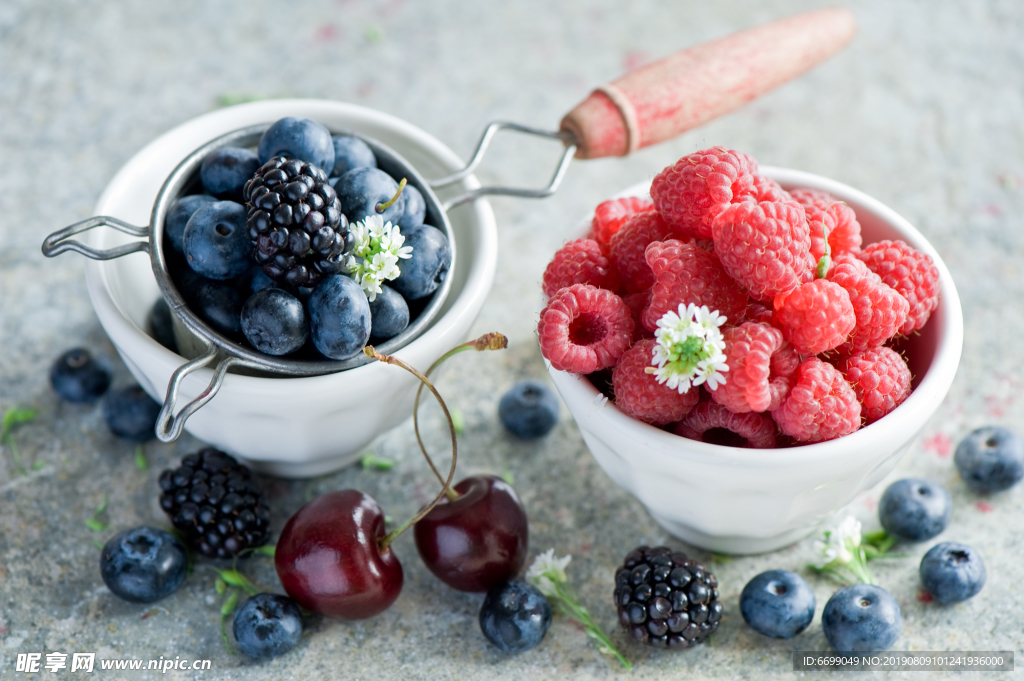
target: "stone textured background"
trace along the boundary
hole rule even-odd
[[[97,407],[60,404],[47,383],[48,366],[65,348],[84,343],[115,361],[118,385],[131,381],[99,326],[84,289],[83,258],[43,259],[38,248],[47,233],[88,216],[103,187],[123,163],[154,137],[196,115],[246,98],[305,97],[350,101],[404,117],[467,155],[487,122],[497,118],[550,128],[593,87],[658,56],[753,25],[822,5],[813,1],[634,2],[311,1],[287,4],[270,2],[0,0],[0,411],[16,405],[35,407],[40,417],[15,432],[29,475],[18,475],[8,446],[0,464],[0,677],[13,677],[17,652],[97,652],[99,657],[211,658],[212,669],[193,678],[510,679],[611,678],[622,674],[575,626],[558,616],[539,648],[511,658],[497,653],[481,636],[476,621],[481,596],[456,593],[433,579],[419,562],[410,536],[396,543],[406,571],[405,589],[393,608],[368,622],[348,623],[311,619],[300,647],[274,662],[259,665],[224,650],[211,565],[201,562],[180,592],[150,608],[121,602],[104,587],[99,575],[97,542],[135,524],[167,524],[156,502],[158,472],[200,444],[187,436],[174,445],[147,444],[148,471],[135,468],[132,446],[108,434]],[[892,478],[920,474],[946,485],[955,501],[953,522],[940,539],[968,541],[982,553],[989,568],[989,583],[976,599],[948,608],[918,601],[917,561],[929,545],[907,547],[908,557],[875,564],[876,576],[901,604],[905,624],[894,650],[1024,650],[1024,488],[982,499],[966,490],[952,466],[952,447],[970,429],[989,422],[1015,426],[1022,416],[1022,251],[1024,244],[1024,7],[1011,0],[962,2],[847,2],[859,19],[860,33],[846,50],[810,74],[717,121],[629,158],[575,163],[558,195],[543,202],[494,199],[501,240],[497,282],[475,330],[502,330],[512,341],[507,353],[458,358],[439,386],[466,415],[463,473],[511,471],[531,516],[531,550],[574,554],[569,574],[584,602],[610,631],[617,626],[610,598],[614,567],[628,550],[641,543],[678,545],[596,467],[567,412],[553,434],[535,445],[511,442],[496,421],[496,401],[518,378],[546,376],[534,335],[538,283],[548,257],[595,204],[696,149],[720,144],[748,152],[764,164],[798,168],[838,179],[871,194],[903,214],[931,240],[953,273],[965,308],[965,348],[958,376],[944,404]],[[812,554],[809,540],[772,554],[728,560],[695,551],[719,577],[727,614],[711,644],[676,655],[634,647],[617,629],[612,637],[636,664],[636,678],[791,678],[791,651],[827,649],[818,621],[792,642],[767,640],[743,625],[736,602],[746,580],[768,568],[800,569]],[[373,450],[398,462],[391,472],[349,470],[305,483],[268,480],[277,532],[289,515],[314,494],[355,486],[374,496],[394,519],[409,516],[433,489],[407,423],[374,443]],[[479,174],[483,180],[534,183],[550,174],[551,146],[501,143]],[[268,590],[279,588],[270,560],[257,557],[242,568]],[[882,484],[850,507],[870,530]],[[107,494],[106,533],[91,533],[84,522]],[[821,611],[834,585],[812,577]],[[429,436],[443,444],[434,413]]]

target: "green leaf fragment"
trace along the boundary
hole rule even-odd
[[[513,474],[509,467],[506,466],[500,476],[502,480],[511,486],[514,486],[515,479]]]
[[[100,521],[95,518],[90,518],[85,521],[85,525],[91,530],[95,532],[102,532],[107,529],[107,525]]]
[[[227,588],[227,584],[219,577],[215,581],[215,590],[218,595],[223,595]]]
[[[272,557],[274,557],[276,552],[276,545],[263,545],[265,546],[256,547],[253,552],[256,553]]]
[[[97,516],[103,513],[107,509],[109,500],[109,495],[105,494],[103,500],[95,509],[93,515]]]
[[[221,615],[225,617],[231,614],[236,608],[238,601],[238,592],[233,590],[224,602],[221,608]]]
[[[370,452],[361,457],[360,462],[363,469],[388,470],[394,467],[395,463],[393,460],[384,458],[377,457],[373,452]]]
[[[34,462],[32,466],[32,470],[39,470],[46,466],[46,462],[43,460],[38,460]]]
[[[463,413],[457,408],[453,407],[448,410],[452,419],[453,425],[457,436],[461,436],[464,432],[465,428],[465,419]]]
[[[4,414],[0,428],[0,440],[6,440],[15,426],[32,421],[37,415],[37,411],[33,409],[28,408],[10,407]]]
[[[140,444],[135,451],[134,459],[137,469],[141,471],[146,471],[148,468],[148,462],[145,456],[143,447]]]
[[[257,587],[244,575],[236,570],[223,570],[214,568],[226,584],[241,588],[250,595],[255,595],[260,592]]]

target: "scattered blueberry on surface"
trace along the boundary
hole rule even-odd
[[[550,388],[542,382],[531,380],[526,380],[518,383],[503,395],[499,403],[498,412],[501,422],[509,432],[522,439],[532,439],[542,437],[552,430],[559,418],[560,407],[558,399]]]
[[[199,208],[189,220],[186,226],[183,240],[184,252],[189,265],[198,274],[213,280],[227,280],[243,274],[252,267],[251,246],[246,228],[247,214],[243,205],[231,201],[219,201]]]
[[[173,330],[172,312],[166,300],[161,297],[156,300],[147,317],[148,329],[153,338],[164,347],[172,352],[177,353],[177,344]]]
[[[443,232],[431,225],[418,225],[411,228],[400,230],[405,237],[405,245],[413,247],[411,258],[401,261],[399,265],[402,274],[390,284],[409,301],[420,299],[434,292],[444,280],[451,265],[452,253],[448,241]]]
[[[315,348],[328,358],[339,360],[347,359],[359,353],[369,338],[371,330],[371,316],[369,303],[365,294],[358,284],[348,277],[341,275],[333,275],[324,279],[314,290],[307,303],[310,320],[310,333]]]
[[[745,585],[740,597],[740,608],[743,618],[752,629],[766,636],[781,639],[789,639],[805,630],[813,620],[816,603],[814,594],[807,582],[797,574],[786,570],[769,570],[756,576]]]
[[[488,640],[499,649],[507,653],[516,653],[535,648],[544,637],[551,623],[552,615],[550,606],[544,595],[532,585],[517,580],[493,586],[488,592],[480,609],[479,620],[481,631]]]
[[[952,501],[950,495],[943,487],[931,481],[918,478],[907,478],[892,483],[884,492],[878,506],[879,521],[887,533],[904,542],[920,542],[933,538],[945,530],[950,520],[952,507]]]
[[[405,210],[405,189],[392,205],[382,212],[377,212],[376,205],[386,203],[391,200],[398,191],[399,183],[385,172],[376,168],[361,167],[353,169],[338,178],[334,186],[341,204],[341,210],[351,222],[358,222],[371,215],[380,215],[384,221],[397,225]]]
[[[165,218],[164,231],[176,251],[182,252],[184,233],[188,221],[199,208],[217,201],[215,197],[203,194],[194,194],[179,198],[171,206]]]
[[[924,587],[936,600],[943,604],[955,603],[969,599],[979,593],[985,584],[987,575],[984,563],[977,551],[970,547],[959,543],[945,542],[932,547],[925,555],[920,563],[919,572]]]
[[[147,526],[121,531],[107,542],[101,551],[100,568],[102,579],[111,592],[125,600],[138,603],[150,603],[164,598],[175,592],[181,585],[186,577],[188,561],[185,547],[172,535],[164,531]]]
[[[291,294],[279,288],[267,288],[252,295],[243,306],[240,317],[241,328],[247,340],[258,350],[267,354],[278,356],[294,352],[304,345],[309,335],[309,326],[305,309],[301,302]]]
[[[353,169],[362,167],[377,168],[376,158],[370,147],[362,140],[356,137],[348,135],[333,135],[332,140],[335,153],[335,160],[333,168],[328,174],[332,177],[338,177]]]
[[[102,411],[105,422],[113,434],[121,438],[139,442],[145,442],[155,437],[155,426],[161,405],[154,401],[139,385],[134,385],[108,392],[102,403]]]
[[[245,301],[237,289],[227,283],[202,279],[194,287],[190,294],[192,308],[199,316],[218,332],[227,336],[237,337],[241,335],[241,312]]]
[[[268,593],[260,593],[248,599],[236,613],[233,624],[234,637],[241,651],[251,658],[264,660],[277,657],[289,651],[299,642],[302,632],[301,613],[296,603],[286,596]]]
[[[320,123],[306,118],[287,117],[279,120],[270,126],[260,139],[257,151],[260,163],[264,164],[276,155],[308,162],[326,172],[332,170],[335,164],[334,145],[329,130]]]
[[[94,401],[105,393],[111,382],[111,371],[100,362],[85,348],[74,348],[67,351],[55,360],[50,370],[50,381],[53,388],[61,399],[77,403]]]
[[[1006,428],[997,426],[986,426],[973,431],[958,444],[954,457],[954,463],[965,483],[975,492],[986,493],[1002,491],[1011,488],[1024,478],[1024,441],[1014,432]]]
[[[900,635],[902,627],[902,617],[898,604],[888,592],[878,586],[863,584],[856,584],[840,588],[835,592],[826,604],[822,616],[822,627],[827,638],[835,650],[841,653],[879,651],[888,649]]]
[[[406,201],[404,211],[398,222],[399,228],[411,228],[424,223],[426,211],[426,204],[422,194],[418,189],[410,184],[407,184],[403,192]]]
[[[218,198],[241,201],[243,185],[250,179],[261,164],[256,153],[248,149],[233,147],[222,147],[205,156],[200,168],[200,178],[205,190]]]
[[[403,297],[388,285],[381,285],[381,292],[376,295],[375,300],[369,302],[371,317],[371,339],[376,342],[387,340],[396,336],[408,326],[410,319],[410,313],[408,305]]]

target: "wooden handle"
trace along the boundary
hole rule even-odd
[[[627,154],[637,149],[669,139],[738,107],[773,88],[801,74],[838,51],[848,43],[856,29],[855,20],[850,10],[832,8],[805,13],[737,33],[718,40],[681,51],[630,73],[593,92],[561,121],[561,129],[572,133],[578,141],[577,158],[585,159]]]

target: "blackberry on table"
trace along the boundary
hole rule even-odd
[[[723,613],[723,606],[719,600],[718,581],[705,567],[682,552],[674,552],[670,548],[641,546],[630,552],[614,576],[616,585],[614,596],[621,624],[635,640],[655,647],[685,649],[705,641],[717,628]]]
[[[324,277],[342,272],[345,252],[351,247],[347,218],[343,214],[334,188],[328,183],[326,173],[318,167],[300,160],[277,156],[265,163],[246,184],[243,193],[248,211],[247,231],[254,248],[253,257],[271,279],[297,287],[313,287]]]
[[[269,539],[269,508],[250,470],[230,456],[213,448],[205,448],[196,453],[185,456],[177,469],[165,469],[158,478],[161,489],[160,506],[172,519],[173,526],[181,531],[192,546],[210,558],[231,558],[245,549],[264,545]]]

